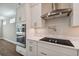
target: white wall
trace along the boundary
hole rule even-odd
[[[2,39],[3,35],[3,29],[2,20],[0,20],[0,39]]]
[[[8,19],[6,25],[3,25],[3,37],[4,39],[12,42],[16,42],[16,24],[14,23],[9,23],[9,21]]]

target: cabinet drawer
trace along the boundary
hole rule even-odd
[[[48,49],[42,47],[38,47],[38,56],[57,56],[62,54],[59,54],[52,50],[52,51]],[[63,53],[62,57],[64,55]]]
[[[25,49],[19,46],[16,46],[16,51],[21,54],[23,55],[27,54],[26,53]]]
[[[37,42],[33,40],[28,39],[27,42],[27,44],[32,45],[37,45]]]
[[[24,52],[23,51],[18,49],[17,51],[16,49],[17,52],[23,55],[24,55]]]
[[[42,50],[46,50],[51,51],[53,53],[53,52],[57,54],[54,55],[58,54],[56,55],[63,55],[72,56],[76,56],[77,54],[77,50],[68,48],[63,47],[54,45],[52,44],[48,44],[41,42],[39,42],[38,45],[38,49],[41,49],[39,48],[40,46]],[[44,48],[45,49],[43,49],[43,48]],[[50,55],[50,54],[49,53],[49,55]],[[53,55],[54,54],[52,54],[52,55]]]

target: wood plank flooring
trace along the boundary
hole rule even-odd
[[[0,55],[3,56],[22,56],[20,54],[16,52],[16,45],[9,42],[2,39],[0,39]]]

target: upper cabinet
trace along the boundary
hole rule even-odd
[[[73,13],[71,17],[71,25],[74,26],[79,26],[79,3],[73,3],[72,7]]]
[[[40,28],[44,27],[44,20],[42,20],[41,15],[46,13],[50,11],[51,11],[51,5],[48,3],[42,4],[40,3],[36,4],[38,3],[34,4],[36,3],[32,4],[31,5],[31,15],[32,19],[31,17],[32,21],[32,27],[35,28]]]
[[[37,28],[42,26],[41,22],[42,22],[40,15],[41,17],[41,4],[37,4],[32,6],[31,7],[31,13],[32,19],[31,17],[32,21],[32,27],[36,28],[35,27]]]
[[[18,6],[17,4],[16,16],[16,22],[19,23],[25,23],[25,19],[26,21],[25,17],[26,19],[25,12],[25,8],[24,4],[19,4]]]

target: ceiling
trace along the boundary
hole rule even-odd
[[[14,3],[0,3],[0,19],[2,19],[11,18],[16,16],[16,5],[18,4]]]

